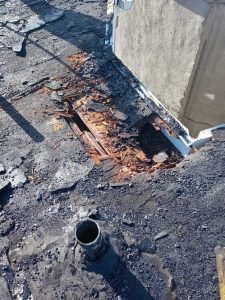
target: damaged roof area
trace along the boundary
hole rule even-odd
[[[58,78],[45,86],[42,91],[61,106],[61,110],[53,112],[58,118],[64,117],[67,121],[74,132],[80,139],[88,154],[98,166],[100,163],[104,171],[108,170],[108,176],[115,181],[129,179],[138,173],[145,171],[151,173],[158,169],[170,168],[174,167],[181,157],[177,151],[160,131],[160,124],[164,123],[143,101],[136,91],[131,88],[115,67],[112,60],[107,59],[102,55],[88,56],[87,53],[79,53],[67,57],[67,61],[79,76],[83,76],[78,82],[74,80],[74,76],[69,76]],[[169,130],[169,125],[164,125]],[[48,111],[43,111],[43,113],[48,113]]]
[[[161,128],[175,139],[182,129],[176,127],[168,116],[163,117],[159,111],[154,111],[153,106],[137,92],[134,78],[109,50],[105,49],[106,1],[89,0],[77,1],[16,1],[7,0],[0,3],[2,15],[0,43],[1,92],[0,100],[0,299],[46,300],[59,299],[106,299],[111,300],[162,299],[219,299],[219,291],[215,247],[224,245],[224,191],[225,167],[224,152],[225,130],[214,131],[214,139],[204,148],[184,158],[162,133]],[[21,48],[10,43],[9,27],[18,35],[25,34]],[[84,228],[82,220],[89,220]]]

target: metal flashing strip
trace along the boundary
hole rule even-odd
[[[108,22],[106,22],[105,29],[105,43],[104,43],[106,48],[110,46],[111,44],[110,29],[110,23]]]
[[[197,138],[193,140],[192,145],[193,147],[197,148],[197,149],[202,147],[213,138],[213,131],[220,129],[225,129],[225,124],[221,124],[201,131],[200,132]]]
[[[120,9],[118,5],[118,0],[108,0],[107,3],[107,13],[106,30],[106,34],[105,41],[106,49],[109,45],[110,46],[112,47],[112,51],[115,52],[115,45],[114,40],[115,42],[116,29],[118,20],[119,12]]]

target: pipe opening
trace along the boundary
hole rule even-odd
[[[76,237],[79,242],[83,244],[89,244],[95,241],[99,235],[99,233],[100,231],[98,226],[97,223],[91,220],[84,220],[77,225],[76,233]]]

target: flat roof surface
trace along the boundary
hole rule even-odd
[[[20,296],[24,299],[111,299],[219,299],[215,251],[216,246],[225,244],[224,230],[225,154],[225,130],[219,130],[214,133],[214,140],[169,169],[158,169],[152,174],[142,172],[126,181],[113,181],[112,165],[94,161],[83,140],[75,134],[70,122],[71,108],[66,106],[72,98],[74,102],[98,90],[101,97],[105,92],[110,98],[119,100],[121,111],[133,98],[135,105],[128,107],[126,113],[130,119],[130,128],[140,120],[152,112],[139,103],[139,99],[124,79],[113,68],[113,58],[103,50],[105,30],[106,1],[16,1],[1,2],[4,21],[1,26],[0,71],[1,75],[0,118],[0,271],[0,299],[9,299]],[[75,224],[82,218],[88,216],[97,220],[108,240],[108,248],[104,255],[93,263],[87,263],[80,253],[74,235]],[[15,53],[10,46],[20,49],[20,39],[14,31],[21,33],[26,26],[42,24],[25,35],[21,51]],[[92,81],[94,73],[102,74],[105,82]],[[87,59],[82,67],[78,58],[84,55]],[[36,13],[41,19],[28,21]],[[121,113],[116,116],[125,118]],[[121,120],[121,129],[125,126]]]

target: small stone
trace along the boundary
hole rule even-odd
[[[4,165],[0,163],[0,173],[1,173],[5,172],[5,167],[3,166]]]
[[[97,207],[90,209],[90,211],[88,213],[88,217],[91,218],[92,218],[98,215],[99,213],[98,207]]]
[[[17,41],[12,45],[12,49],[14,52],[18,52],[18,53],[22,51],[23,47],[23,43],[25,39],[24,37],[20,37],[22,38]]]
[[[114,110],[114,116],[118,119],[123,121],[127,120],[128,116],[124,113],[118,110]]]
[[[141,251],[144,252],[148,253],[153,254],[156,252],[156,246],[154,242],[153,242],[148,238],[144,238],[139,244],[138,246]]]
[[[30,288],[29,288],[27,280],[24,278],[25,279],[20,278],[16,285],[16,282],[14,283],[13,296],[14,299],[20,299],[22,300],[33,299],[33,297],[31,293]]]
[[[129,226],[133,226],[134,225],[133,221],[129,218],[124,217],[122,221],[122,223]]]
[[[99,184],[95,187],[100,190],[104,190],[107,186],[107,183],[102,183],[100,184]]]
[[[61,84],[59,82],[55,81],[52,81],[46,84],[46,86],[52,90],[56,91],[57,90],[61,89]]]
[[[128,233],[124,232],[123,234],[122,232],[125,241],[128,247],[132,247],[130,246],[135,245],[136,242],[134,238],[131,237]]]
[[[201,228],[203,230],[208,230],[210,228],[206,225],[202,225]]]
[[[12,49],[13,51],[18,53],[22,51],[23,45],[25,38],[26,37],[22,37],[16,41],[12,44]]]
[[[42,193],[39,191],[37,191],[36,195],[36,199],[37,201],[41,201],[42,199]]]
[[[62,85],[63,88],[67,88],[69,84],[69,82],[67,82]]]
[[[35,223],[32,227],[32,231],[38,230],[37,229],[38,225],[36,224]]]
[[[168,236],[169,232],[167,230],[163,230],[165,231],[162,231],[155,236],[154,239],[155,241],[165,237]]]
[[[25,36],[22,35],[17,33],[18,32],[11,31],[8,35],[4,36],[1,41],[6,47],[11,48],[15,52],[20,52],[22,49],[23,43],[25,39]]]
[[[165,162],[168,158],[168,156],[165,152],[161,152],[153,156],[153,161],[157,163],[161,163]]]
[[[6,177],[10,182],[12,188],[21,187],[27,182],[27,179],[24,173],[21,169],[15,168],[17,169],[13,169],[8,172],[7,171]]]
[[[56,91],[53,91],[50,96],[50,98],[51,100],[61,102],[61,99],[58,95]]]

